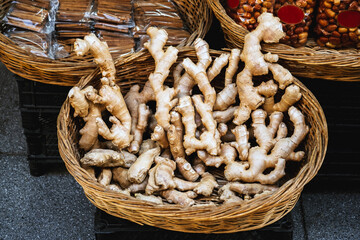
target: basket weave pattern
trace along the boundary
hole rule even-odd
[[[315,176],[323,161],[326,151],[328,139],[327,124],[322,108],[311,92],[299,81],[295,79],[295,84],[299,86],[303,96],[296,106],[304,113],[310,129],[304,145],[306,154],[304,162],[294,178],[290,179],[271,195],[261,196],[250,200],[245,204],[223,204],[216,207],[212,206],[191,207],[185,208],[178,205],[154,205],[148,202],[139,200],[126,195],[108,190],[89,175],[87,171],[80,167],[79,160],[83,153],[78,147],[79,133],[79,127],[77,119],[72,116],[72,111],[68,99],[64,102],[58,117],[57,128],[59,152],[69,172],[83,188],[87,197],[95,206],[112,215],[138,223],[176,231],[199,233],[228,233],[258,229],[277,221],[290,211],[295,205],[301,194],[303,187]],[[149,75],[154,69],[154,62],[150,54],[146,51],[142,51],[125,58],[120,59],[116,64],[117,73],[116,78],[124,94],[134,84],[144,85]],[[95,87],[99,86],[100,73],[98,69],[91,74],[81,79],[77,86],[83,88],[90,85]],[[179,48],[178,63],[186,57],[196,59],[195,50],[191,47]],[[216,57],[223,52],[211,50],[211,56]],[[223,86],[221,81],[213,82],[217,86]]]
[[[65,86],[72,86],[76,84],[82,76],[90,74],[97,67],[90,55],[85,61],[83,57],[72,56],[64,59],[54,60],[48,58],[36,56],[33,54],[26,51],[17,45],[2,33],[0,33],[0,59],[10,71],[24,78],[35,81],[51,84]],[[197,37],[203,38],[211,26],[212,20],[212,13],[205,1],[197,0],[184,1],[178,0],[173,0],[173,2],[177,7],[180,15],[191,34],[184,46],[190,46]],[[3,16],[6,12],[11,0],[0,0],[0,16]],[[134,53],[129,53],[120,57],[126,57]]]
[[[309,39],[306,46],[297,48],[282,44],[263,44],[262,49],[267,52],[278,54],[281,60],[279,62],[285,67],[291,71],[293,75],[301,77],[312,78],[320,78],[329,80],[344,81],[360,81],[360,52],[356,49],[348,49],[340,50],[325,48],[316,45],[313,39]],[[207,1],[215,16],[219,21],[224,34],[224,37],[227,45],[232,48],[237,47],[242,49],[244,42],[244,38],[248,31],[248,30],[238,24],[229,16],[227,14],[220,0],[207,0]]]

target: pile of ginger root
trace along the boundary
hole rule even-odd
[[[75,85],[68,93],[70,103],[74,110],[74,117],[83,118],[83,124],[80,130],[79,146],[84,152],[79,164],[99,183],[103,185],[110,191],[114,191],[155,204],[178,204],[185,207],[234,203],[242,203],[259,196],[274,193],[280,186],[280,181],[285,175],[286,161],[300,162],[304,158],[305,152],[297,149],[307,134],[309,129],[300,110],[294,106],[302,97],[299,87],[293,83],[294,79],[290,72],[277,63],[279,56],[269,53],[265,54],[261,52],[260,42],[277,43],[284,35],[279,19],[268,13],[264,13],[258,18],[259,26],[246,36],[243,50],[235,49],[223,53],[214,59],[210,56],[208,44],[199,37],[194,43],[197,59],[196,63],[188,57],[176,64],[178,56],[178,48],[171,46],[165,48],[168,36],[166,30],[150,27],[147,32],[151,39],[144,45],[155,61],[155,67],[144,86],[134,85],[123,95],[115,80],[115,67],[106,44],[91,34],[75,42],[74,50],[80,56],[90,51],[102,71],[101,85],[98,90],[90,86],[81,89]],[[216,90],[211,84],[213,79],[222,77],[223,88]],[[273,79],[255,84],[253,77],[266,75]],[[165,85],[171,72],[173,79],[172,84]],[[241,60],[244,66],[240,72]]]

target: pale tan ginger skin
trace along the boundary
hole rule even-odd
[[[116,167],[123,166],[125,165],[124,156],[121,152],[113,151],[115,150],[105,149],[93,149],[85,154],[80,160],[81,164],[85,166],[109,167]]]
[[[181,74],[182,70],[184,69],[182,63],[179,63],[176,67],[173,73],[174,77],[174,89],[175,87],[177,94],[178,92],[177,97],[180,98],[184,96],[190,96],[192,90],[195,85],[195,82],[193,78],[186,72],[182,75]],[[210,65],[212,61],[211,57],[209,53],[209,46],[207,42],[200,38],[197,38],[194,42],[194,46],[196,53],[198,61],[196,65],[203,68],[203,69],[207,69]]]
[[[237,195],[234,191],[230,190],[230,184],[228,183],[221,187],[218,192],[219,194],[219,199],[225,203],[223,204],[241,204],[245,201],[243,199],[238,196]]]
[[[161,150],[160,151],[160,147],[156,147],[158,148],[152,148],[141,154],[129,169],[128,174],[128,180],[134,183],[139,183],[143,182],[150,168],[154,161],[155,157],[159,155]]]
[[[82,56],[86,54],[89,50],[93,56],[95,61],[99,66],[102,72],[102,76],[107,78],[111,80],[111,81],[115,80],[115,75],[116,71],[108,46],[106,42],[102,42],[97,38],[95,34],[92,33],[84,37],[84,40],[80,39],[76,39],[74,46],[74,50],[77,56]]]
[[[195,171],[191,165],[186,159],[181,157],[177,157],[175,160],[177,167],[177,168],[181,174],[186,180],[191,181],[195,181],[199,178],[199,174]]]
[[[133,137],[134,135],[133,140],[130,144],[129,149],[130,152],[136,153],[139,151],[141,143],[143,139],[143,133],[145,132],[150,114],[151,113],[148,106],[143,103],[138,106],[138,112],[137,117],[138,117],[135,130],[133,132],[132,130]]]
[[[294,131],[291,137],[286,137],[285,132],[282,128],[286,125],[281,122],[283,114],[275,112],[271,115],[277,114],[273,117],[270,117],[270,122],[268,127],[265,126],[266,112],[260,108],[252,113],[253,121],[254,135],[259,146],[250,148],[249,153],[248,160],[245,164],[241,162],[232,162],[225,167],[224,175],[227,180],[232,181],[259,182],[262,184],[275,184],[279,179],[285,175],[285,166],[286,160],[299,161],[303,158],[305,153],[301,151],[297,152],[294,152],[296,148],[305,137],[309,129],[305,122],[303,114],[293,106],[288,109],[288,114],[294,125]],[[267,174],[262,173],[268,168],[274,168],[274,170]],[[283,135],[281,136],[273,137],[277,131],[277,135]]]
[[[106,187],[106,188],[112,191],[120,193],[125,195],[130,196],[130,191],[128,189],[124,189],[124,190],[119,187],[119,186],[115,184],[111,184],[107,186]]]
[[[216,128],[216,122],[212,121],[212,116],[207,122],[212,125],[212,131],[205,131],[201,134],[200,139],[197,139],[196,135],[196,129],[197,127],[195,123],[195,110],[191,99],[189,95],[184,97],[180,98],[178,106],[176,107],[176,111],[182,115],[182,120],[185,130],[184,140],[183,144],[185,149],[186,154],[189,155],[193,153],[197,150],[201,150],[203,149],[207,150],[210,154],[215,155],[217,154],[220,143],[220,135]],[[205,111],[209,109],[200,109]]]
[[[166,131],[168,130],[170,123],[170,111],[177,103],[177,98],[173,99],[177,94],[174,88],[171,88],[167,86],[164,86],[164,82],[168,76],[170,72],[170,67],[176,62],[177,58],[178,51],[175,47],[169,46],[164,53],[164,47],[168,38],[167,32],[162,29],[158,29],[155,27],[150,27],[147,29],[147,33],[150,37],[150,40],[143,45],[151,54],[155,61],[155,68],[154,72],[150,74],[149,81],[154,92],[155,97],[156,101],[156,110],[155,117],[158,124]]]
[[[262,105],[264,104],[265,98],[261,95],[269,92],[273,92],[274,86],[273,81],[265,82],[255,88],[252,79],[252,74],[250,69],[245,67],[237,76],[237,85],[238,93],[240,101],[240,105],[234,113],[234,117],[233,122],[238,125],[245,123],[250,117],[251,111],[258,109]]]
[[[201,177],[200,181],[197,185],[193,190],[196,194],[206,196],[206,197],[210,196],[215,188],[219,186],[214,176],[208,172],[205,172]]]
[[[196,197],[196,193],[194,196],[193,192],[182,192],[172,189],[170,190],[165,190],[160,192],[160,195],[165,198],[168,202],[178,204],[185,207],[186,206],[193,206],[195,203],[196,202],[192,199]]]
[[[297,101],[299,101],[302,96],[301,92],[299,87],[293,84],[293,85],[288,86],[285,90],[285,92],[280,101],[281,102],[276,103],[273,108],[274,111],[278,111],[283,112],[288,110],[290,106],[294,105]]]
[[[206,173],[203,173],[199,182],[193,182],[184,180],[176,177],[173,179],[175,183],[177,189],[181,191],[187,191],[191,190],[197,194],[198,195],[202,195],[206,197],[210,196],[213,192],[214,189],[219,186],[214,176],[208,172],[204,172]]]
[[[128,146],[134,137],[130,135],[130,130],[125,128],[118,119],[114,116],[110,116],[108,121],[112,123],[112,128],[111,126],[110,130],[104,121],[101,117],[96,118],[96,123],[98,127],[98,132],[103,138],[107,140],[112,141],[112,143],[120,149],[122,149]]]
[[[221,70],[227,65],[230,55],[231,54],[226,53],[222,53],[219,57],[215,58],[211,67],[206,71],[208,78],[209,82],[211,82],[219,73],[220,75]]]
[[[152,168],[150,169],[149,174],[149,178],[148,183],[145,189],[145,194],[150,195],[161,190],[174,189],[176,185],[175,184],[173,180],[174,174],[174,172],[176,168],[176,163],[172,160],[166,158],[160,157],[156,157],[155,159],[156,165]]]
[[[216,122],[221,123],[226,123],[232,120],[234,116],[234,114],[238,106],[232,106],[223,111],[213,111],[213,117]]]
[[[140,149],[138,153],[140,155],[145,152],[149,150],[150,149],[160,147],[158,143],[155,141],[151,139],[145,139],[147,140],[143,140],[142,145],[141,143]]]
[[[246,160],[248,157],[248,155],[250,147],[250,143],[248,142],[249,138],[249,133],[245,125],[239,125],[241,126],[237,126],[233,129],[230,131],[234,134],[235,138],[235,142],[232,142],[231,145],[232,146],[236,149],[239,155],[239,159],[242,160]]]
[[[128,170],[127,168],[119,167],[115,167],[117,168],[112,168],[112,170],[113,180],[118,183],[121,187],[121,188],[125,189],[129,187],[132,183],[129,181],[127,176],[128,174]]]
[[[221,166],[223,164],[228,164],[231,162],[235,161],[237,154],[236,149],[233,147],[228,143],[224,143],[222,144],[221,145],[221,151],[219,156],[213,156],[209,155],[206,151],[198,151],[197,154],[199,159],[201,159],[206,166],[212,166],[217,168]]]
[[[135,198],[137,198],[137,199],[153,203],[159,205],[160,205],[164,204],[161,197],[152,195],[148,196],[150,195],[145,195],[140,193],[136,193],[135,195],[134,193]]]
[[[254,197],[260,194],[267,192],[271,192],[275,191],[279,188],[278,187],[273,185],[266,185],[254,183],[245,183],[247,184],[236,182],[228,182],[227,184],[223,186],[219,189],[220,199],[226,203],[226,204],[231,203],[239,203],[241,204],[245,201],[236,194],[247,195],[254,195]]]
[[[112,122],[116,122],[117,130],[121,132],[122,136],[111,136],[101,135],[106,139],[110,140],[114,139],[117,143],[116,145],[121,149],[128,146],[132,140],[132,135],[130,134],[131,128],[131,117],[123,97],[119,86],[113,82],[106,78],[101,79],[102,84],[98,95],[93,92],[87,92],[87,98],[96,104],[100,104],[105,105],[106,109],[117,119]],[[103,134],[108,134],[109,132],[106,126],[107,125],[101,125]],[[101,124],[102,121],[97,122]]]
[[[276,43],[285,36],[285,34],[282,29],[282,24],[279,18],[273,16],[273,14],[265,12],[260,15],[257,20],[259,24],[256,29],[246,35],[244,39],[244,45],[243,50],[241,54],[241,59],[245,64],[245,68],[248,68],[251,73],[255,76],[262,75],[266,75],[268,72],[268,63],[265,62],[263,53],[261,51],[261,47],[260,43],[262,40],[267,43]]]
[[[159,144],[161,148],[165,149],[169,147],[169,144],[166,133],[164,129],[164,128],[159,125],[157,125],[154,129],[152,134],[151,135],[151,139],[155,141]]]
[[[193,161],[192,166],[195,171],[200,175],[201,175],[206,171],[206,167],[202,160],[197,157],[195,157],[195,159]]]
[[[68,93],[69,101],[71,105],[75,110],[74,117],[78,116],[83,118],[85,124],[83,128],[79,132],[81,136],[79,143],[79,148],[86,150],[84,151],[88,151],[97,146],[98,140],[98,128],[96,122],[96,118],[101,116],[101,114],[104,108],[98,104],[94,104],[87,99],[86,96],[88,92],[97,92],[92,86],[90,86],[83,89],[77,87],[73,87]]]
[[[141,143],[142,137],[142,128],[139,129],[138,125],[143,126],[144,122],[143,121],[149,117],[147,111],[141,110],[138,108],[144,108],[139,105],[145,104],[149,101],[154,100],[154,94],[149,81],[147,81],[144,86],[142,91],[140,93],[140,86],[136,85],[132,86],[124,97],[124,100],[129,110],[132,119],[131,128],[131,134],[134,135],[134,139],[129,148],[129,152],[137,153],[139,149],[138,148]],[[141,140],[139,139],[141,134]]]
[[[102,185],[104,186],[108,186],[111,182],[112,176],[112,172],[110,168],[103,168],[98,178],[98,182]]]
[[[181,120],[181,116],[178,112],[174,111],[171,111],[170,116],[171,116],[170,120],[171,124],[167,132],[167,138],[169,143],[169,147],[174,160],[175,159],[179,157],[184,158],[186,157],[185,150],[183,144],[183,140],[184,128]]]
[[[89,107],[89,103],[85,96],[84,89],[80,89],[80,88],[76,86],[72,88],[69,91],[68,95],[70,104],[74,109],[74,115],[72,116],[76,117],[78,116],[83,118],[84,117],[88,115]]]
[[[233,83],[233,78],[235,74],[238,69],[238,65],[240,60],[240,53],[241,53],[240,49],[235,48],[231,50],[231,54],[230,54],[228,67],[226,69],[224,83],[225,81],[225,87]]]
[[[216,101],[214,105],[214,110],[216,110],[223,111],[227,109],[233,104],[236,102],[236,97],[238,93],[238,91],[235,83],[230,83],[232,84],[227,85],[224,89],[217,94]]]

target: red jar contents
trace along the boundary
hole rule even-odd
[[[304,18],[304,12],[298,7],[294,5],[284,5],[286,6],[282,6],[278,11],[277,15],[280,19],[283,22],[287,24],[297,24],[301,22]]]
[[[229,6],[229,8],[233,9],[237,8],[239,4],[239,0],[227,0],[227,6]]]
[[[317,23],[315,27],[315,31],[317,35],[317,39],[316,40],[318,45],[331,48],[356,47],[356,48],[360,47],[360,31],[359,27],[360,23],[360,6],[359,0],[321,0],[319,5],[318,12],[316,19]]]
[[[344,12],[340,12],[337,19],[339,25],[345,27],[350,28],[354,28],[359,26],[360,24],[360,12],[358,11],[342,11]]]
[[[314,12],[315,0],[276,0],[274,7],[274,15],[280,18],[283,26],[283,30],[286,34],[286,36],[280,40],[280,42],[291,46],[298,47],[305,45],[307,41],[309,29],[314,17]]]

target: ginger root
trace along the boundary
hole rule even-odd
[[[124,97],[115,80],[115,68],[113,62],[107,61],[106,44],[94,39],[94,47],[88,39],[78,41],[76,48],[80,55],[91,50],[103,73],[100,88],[87,87],[83,89],[75,87],[68,94],[70,103],[74,110],[74,117],[83,118],[85,125],[80,131],[81,136],[79,146],[87,152],[80,160],[81,166],[90,173],[92,177],[106,188],[156,205],[172,203],[186,207],[223,204],[227,203],[246,204],[247,200],[262,195],[271,194],[278,189],[281,179],[285,174],[286,161],[301,161],[306,154],[299,147],[309,131],[304,116],[298,108],[294,106],[302,97],[300,88],[294,83],[294,78],[289,71],[277,63],[279,57],[274,54],[261,52],[261,42],[276,42],[284,36],[279,19],[268,13],[263,13],[259,18],[259,27],[246,36],[243,50],[233,49],[212,59],[209,46],[203,39],[196,39],[194,44],[197,60],[193,62],[190,58],[181,59],[177,65],[173,66],[177,60],[179,50],[173,46],[165,47],[168,37],[166,30],[150,27],[147,32],[151,39],[144,45],[155,61],[155,67],[142,88],[138,85],[133,85]],[[223,88],[212,84],[225,73]],[[261,81],[253,76],[265,75],[267,80]],[[172,70],[174,82],[167,85]],[[239,70],[240,59],[246,66]],[[151,101],[155,101],[156,109],[154,109]],[[110,114],[109,121],[103,119]],[[98,49],[104,48],[104,54]]]

